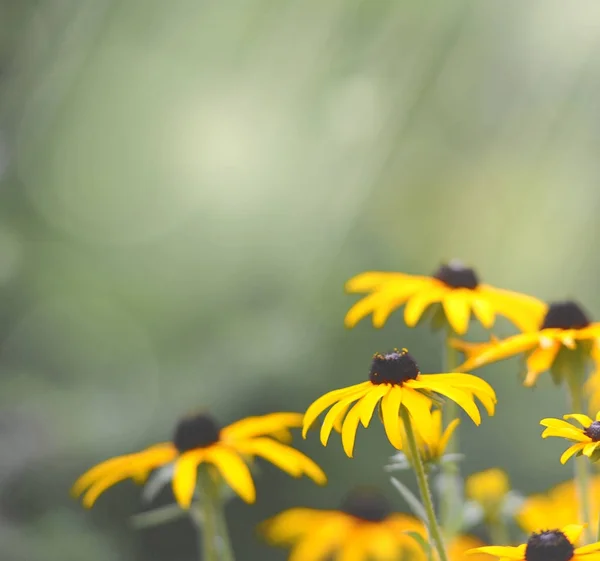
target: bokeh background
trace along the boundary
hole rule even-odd
[[[355,298],[342,292],[345,280],[369,268],[427,274],[453,256],[475,266],[485,282],[551,299],[575,297],[600,318],[597,239],[600,202],[600,109],[600,4],[594,0],[403,2],[388,0],[275,1],[143,0],[2,0],[0,7],[0,554],[2,561],[195,560],[196,537],[185,518],[155,529],[133,530],[130,516],[146,508],[134,483],[124,483],[106,493],[92,511],[84,511],[67,493],[75,477],[99,460],[169,438],[179,415],[198,408],[211,408],[224,425],[246,415],[304,408],[323,391],[363,380],[372,352],[407,345],[425,372],[440,371],[442,341],[425,327],[409,330],[398,313],[378,332],[365,320],[351,332],[343,328],[343,316]],[[558,464],[561,442],[541,442],[539,418],[565,413],[565,395],[545,376],[534,391],[520,387],[515,360],[480,370],[500,395],[497,415],[477,428],[465,421],[462,428],[466,473],[493,466],[504,466],[518,490],[534,493],[570,476],[570,468]],[[382,469],[392,451],[377,423],[358,435],[355,460],[346,459],[336,436],[325,450],[315,436],[297,444],[321,463],[331,478],[326,489],[264,467],[257,481],[259,500],[253,507],[234,499],[227,507],[239,559],[284,560],[285,552],[268,549],[255,534],[256,523],[291,506],[335,507],[347,489],[357,484],[378,484],[399,509],[406,510]],[[498,321],[499,336],[513,332],[509,323]],[[470,337],[485,336],[475,325]]]

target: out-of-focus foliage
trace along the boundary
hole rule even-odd
[[[398,312],[380,332],[364,321],[351,332],[343,329],[343,317],[353,298],[342,293],[343,281],[360,271],[375,268],[428,274],[444,259],[459,257],[475,266],[485,282],[551,299],[575,296],[599,318],[597,235],[600,192],[598,97],[600,78],[600,5],[593,0],[570,3],[554,0],[435,3],[355,0],[316,2],[159,0],[22,0],[0,4],[0,558],[9,561],[177,560],[194,559],[196,540],[187,521],[139,532],[128,526],[129,517],[141,509],[139,490],[127,482],[107,493],[89,513],[68,498],[68,488],[77,475],[98,460],[168,438],[179,415],[193,408],[211,408],[225,424],[247,414],[304,409],[318,394],[363,379],[372,352],[405,345],[420,361],[423,372],[439,371],[441,342],[424,328],[406,329]],[[538,419],[564,413],[565,397],[545,378],[533,392],[520,387],[515,360],[480,371],[499,392],[498,414],[478,428],[464,422],[461,431],[468,473],[501,463],[519,490],[537,492],[571,474],[556,461],[560,443],[541,443]],[[324,450],[314,436],[300,446],[321,463],[331,478],[325,490],[264,467],[255,507],[233,500],[228,509],[236,548],[247,559],[284,559],[285,553],[268,549],[255,537],[254,524],[289,506],[334,507],[349,485],[380,482],[400,509],[405,509],[382,469],[392,451],[378,426],[359,433],[354,461],[346,458],[336,442]],[[510,325],[499,322],[499,334],[510,333]]]

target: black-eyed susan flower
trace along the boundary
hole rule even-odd
[[[503,504],[510,490],[510,484],[507,474],[502,470],[498,468],[493,468],[469,475],[465,482],[465,494],[468,499],[477,503],[483,510],[484,514],[491,518],[495,518],[500,516]]]
[[[536,328],[545,312],[545,304],[533,297],[510,291],[499,289],[480,282],[477,273],[456,260],[443,265],[430,277],[391,272],[365,272],[354,277],[346,283],[346,291],[350,293],[366,293],[367,295],[352,306],[345,317],[345,325],[350,328],[354,327],[360,320],[372,313],[373,327],[381,328],[395,309],[406,303],[404,314],[405,323],[411,327],[415,326],[428,308],[435,304],[442,305],[437,311],[445,316],[447,322],[455,332],[462,335],[466,333],[472,312],[486,329],[492,328],[497,314],[506,317],[522,331],[528,331]]]
[[[341,433],[344,450],[348,456],[352,457],[356,433],[360,422],[365,428],[369,425],[376,406],[380,403],[381,416],[388,439],[397,449],[402,449],[402,431],[399,417],[400,407],[404,407],[408,412],[417,432],[428,444],[433,442],[433,423],[431,415],[432,398],[433,394],[440,394],[458,403],[478,426],[482,420],[474,397],[479,399],[490,415],[494,414],[496,399],[495,392],[489,384],[480,378],[468,374],[450,373],[423,375],[412,357],[406,349],[396,350],[388,354],[376,353],[373,357],[368,381],[326,393],[310,405],[305,414],[303,424],[303,437],[323,410],[331,407],[323,421],[320,433],[321,442],[325,447],[335,423],[343,419]]]
[[[573,455],[582,455],[595,460],[600,454],[600,413],[597,413],[595,420],[583,414],[572,414],[564,415],[564,419],[572,419],[580,424],[581,428],[562,419],[547,418],[539,422],[542,426],[546,427],[542,434],[542,438],[553,437],[559,437],[564,438],[574,443],[563,453],[560,459],[562,464],[566,463]]]
[[[404,514],[394,513],[385,497],[374,490],[359,489],[349,494],[342,504],[340,510],[321,510],[309,508],[294,508],[283,512],[261,524],[261,531],[269,543],[276,546],[291,547],[289,561],[304,561],[347,560],[358,561],[408,559],[416,561],[424,561],[425,555],[417,541],[407,533],[411,532],[416,533],[426,540],[426,532],[423,524],[415,518]]]
[[[77,497],[83,496],[82,501],[85,507],[90,508],[102,492],[119,482],[131,478],[142,484],[154,469],[170,464],[173,465],[172,487],[175,498],[180,506],[185,509],[189,508],[197,481],[197,472],[200,464],[207,464],[214,467],[220,476],[244,501],[252,504],[255,500],[255,488],[252,476],[243,458],[262,457],[294,477],[306,475],[319,484],[326,484],[326,478],[319,466],[301,452],[278,441],[289,437],[289,428],[301,426],[302,415],[297,413],[277,413],[268,415],[246,418],[221,429],[212,417],[202,414],[186,417],[179,422],[175,430],[172,442],[164,442],[135,453],[119,456],[98,464],[82,475],[73,486],[72,492]]]
[[[581,522],[580,515],[581,511],[576,482],[570,479],[555,486],[543,493],[535,494],[525,498],[518,511],[515,518],[520,527],[526,532],[530,533],[540,528],[561,527],[565,526],[573,521]],[[600,496],[600,475],[592,476],[589,483],[589,496],[594,497]],[[600,501],[591,500],[591,527],[597,527],[600,507]]]
[[[431,423],[430,440],[428,443],[418,432],[415,434],[419,451],[421,458],[425,464],[439,464],[444,458],[447,446],[453,434],[460,422],[460,419],[453,419],[444,429],[442,418],[442,412],[438,409],[434,409],[431,413]],[[410,451],[408,446],[403,446],[402,452],[392,457],[392,463],[386,468],[392,470],[397,468],[402,469],[409,466],[405,464],[405,458],[410,464],[411,460]],[[404,444],[407,440],[405,432],[405,428],[401,425],[402,441]]]
[[[503,340],[476,344],[463,343],[455,341],[453,345],[467,353],[467,360],[457,369],[461,371],[469,371],[478,367],[522,353],[527,353],[524,385],[530,387],[536,384],[538,378],[543,372],[551,370],[555,382],[560,383],[570,371],[573,364],[580,364],[582,359],[594,358],[597,354],[595,349],[600,339],[600,323],[590,323],[588,317],[579,304],[570,301],[551,303],[537,331],[515,335]],[[584,380],[577,380],[580,385]]]
[[[516,547],[502,546],[488,546],[476,548],[469,552],[484,553],[498,557],[502,560],[511,561],[578,561],[595,561],[599,558],[600,542],[580,547],[575,547],[585,526],[572,524],[562,527],[562,529],[548,530],[532,533],[527,542]]]

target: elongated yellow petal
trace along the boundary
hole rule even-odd
[[[123,472],[115,471],[108,474],[97,480],[85,493],[82,500],[82,503],[85,508],[90,508],[93,506],[97,499],[104,491],[131,476],[128,472]]]
[[[578,339],[600,339],[600,322],[591,323],[591,324],[584,328],[576,330],[575,337]]]
[[[377,404],[381,399],[391,388],[391,386],[387,384],[379,384],[369,391],[362,399],[360,403],[361,405],[361,415],[360,419],[362,424],[365,428],[369,425],[375,408]]]
[[[464,335],[468,331],[470,316],[470,299],[469,292],[465,289],[456,289],[448,292],[444,297],[442,301],[443,308],[447,319],[455,332],[460,335]]]
[[[524,333],[510,337],[486,348],[481,353],[474,356],[458,367],[456,370],[460,372],[473,370],[475,368],[519,354],[535,347],[539,345],[540,334],[536,332],[534,333]]]
[[[547,427],[550,427],[558,429],[575,430],[580,430],[570,423],[566,421],[561,419],[551,418],[545,418],[540,421],[540,425]]]
[[[352,404],[353,403],[349,403],[339,413],[333,424],[333,429],[337,432],[341,434],[343,422],[348,410]]]
[[[590,457],[598,447],[600,443],[596,442],[590,442],[585,445],[585,446],[583,450],[583,454],[587,457]]]
[[[584,555],[592,553],[595,553],[600,551],[600,542],[596,542],[598,543],[594,543],[584,546],[575,549],[575,555]],[[588,561],[588,559],[586,556],[586,561]]]
[[[309,429],[320,414],[331,405],[344,397],[353,393],[362,388],[365,388],[371,385],[371,382],[367,381],[349,387],[331,391],[323,395],[310,405],[304,416],[302,435],[305,439]]]
[[[349,405],[362,397],[367,390],[363,389],[348,396],[341,400],[333,406],[325,416],[320,432],[320,439],[323,446],[326,446],[335,421],[339,418],[340,414],[348,410]],[[342,431],[343,429],[343,422],[342,424]]]
[[[517,561],[524,560],[525,558],[525,545],[521,545],[516,547],[504,546],[489,546],[481,547],[469,550],[465,553],[484,553],[500,557]]]
[[[353,452],[356,434],[358,428],[361,412],[360,401],[351,408],[345,419],[342,428],[342,442],[344,450],[348,457],[353,457]]]
[[[586,526],[578,524],[572,524],[561,528],[561,532],[565,535],[571,544],[575,544],[579,539],[582,533]]]
[[[548,307],[545,303],[534,297],[512,291],[501,289],[485,284],[480,284],[477,289],[478,293],[485,297],[494,307],[497,313],[505,317],[518,327],[520,331],[525,332],[537,331],[541,326]]]
[[[107,460],[93,467],[78,478],[71,489],[73,496],[78,497],[89,487],[96,481],[116,471],[123,471],[119,469],[129,464],[131,459],[136,457],[136,454],[129,454],[131,455],[120,456]]]
[[[575,414],[570,414],[564,415],[564,419],[574,419],[581,424],[582,427],[587,428],[593,423],[592,419],[586,415],[574,413]]]
[[[402,439],[401,422],[399,416],[399,410],[403,397],[403,388],[400,386],[395,386],[382,398],[382,415],[385,431],[391,444],[398,449],[402,449]]]
[[[400,287],[407,285],[418,285],[428,280],[427,277],[418,276],[395,272],[370,271],[356,275],[346,282],[345,287],[345,291],[351,293],[360,293],[369,292],[391,284]]]
[[[386,520],[381,523],[376,525],[370,525],[362,541],[368,559],[371,558],[375,561],[392,561],[400,558],[400,547],[401,541],[397,535],[393,532],[391,527],[386,524]],[[406,556],[417,561],[419,557]],[[416,550],[412,549],[411,553]]]
[[[477,289],[471,298],[471,306],[474,313],[477,318],[486,329],[491,329],[495,322],[495,311],[493,305],[486,299],[484,295],[479,295]]]
[[[560,343],[557,341],[553,341],[550,347],[537,347],[529,356],[526,362],[527,372],[524,382],[525,387],[532,387],[540,374],[550,369],[560,348]]]
[[[205,449],[188,451],[182,454],[175,463],[175,468],[172,483],[173,493],[178,504],[184,509],[188,509],[190,506],[197,480],[197,475],[198,465],[205,460]]]
[[[349,310],[345,316],[344,323],[347,328],[353,328],[358,322],[389,301],[389,298],[387,294],[383,292],[374,292],[356,302]]]
[[[287,545],[292,544],[301,537],[309,534],[316,528],[318,528],[323,519],[327,516],[328,511],[320,511],[308,508],[293,508],[282,512],[261,524],[259,528],[261,533],[271,545]]]
[[[542,438],[555,437],[565,438],[573,441],[580,442],[590,442],[590,438],[583,434],[580,430],[573,427],[571,430],[560,428],[549,427],[544,430],[542,434]]]
[[[428,389],[445,396],[454,401],[469,415],[476,425],[481,424],[481,417],[472,395],[468,392],[461,389],[450,386],[447,384],[434,381],[428,377],[425,381],[421,380],[410,380],[410,386],[418,388]]]
[[[585,445],[586,444],[580,443],[576,443],[571,446],[561,455],[560,462],[561,464],[565,464],[572,456],[581,450],[582,450]]]
[[[283,412],[245,418],[239,421],[235,422],[221,430],[221,437],[223,440],[234,439],[243,439],[254,436],[270,435],[284,429],[292,427],[301,427],[303,422],[304,414],[292,412]]]
[[[206,451],[206,461],[215,465],[225,481],[246,503],[254,503],[256,498],[256,491],[250,471],[247,465],[235,451],[222,445],[218,444],[210,447]]]
[[[451,438],[453,433],[457,427],[460,423],[460,419],[457,418],[452,420],[448,425],[445,430],[442,437],[439,442],[438,447],[438,456],[442,456],[444,454],[449,441]]]
[[[431,412],[432,400],[419,392],[408,387],[404,387],[402,390],[403,393],[402,404],[408,410],[415,429],[424,441],[430,446],[434,446],[439,436],[435,432],[435,427]]]
[[[351,533],[354,523],[349,516],[333,513],[332,516],[322,522],[319,528],[298,542],[291,552],[288,561],[324,561],[343,544]]]
[[[415,293],[406,303],[404,316],[405,322],[409,327],[413,327],[416,325],[426,308],[433,303],[441,301],[442,298],[450,289],[436,283],[428,287],[423,287],[420,291]]]

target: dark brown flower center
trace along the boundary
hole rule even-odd
[[[600,421],[594,421],[590,426],[583,431],[585,435],[592,439],[594,442],[600,441]]]
[[[388,383],[398,385],[410,379],[416,379],[420,372],[417,364],[413,358],[406,349],[400,350],[396,349],[392,352],[386,354],[376,353],[373,358],[369,374],[370,381],[374,384]]]
[[[435,278],[452,288],[459,288],[476,289],[479,283],[479,280],[475,271],[471,268],[465,267],[461,262],[452,260],[450,263],[441,265],[440,267],[433,276]]]
[[[560,530],[552,530],[532,534],[529,539],[526,546],[525,555],[526,561],[568,561],[574,556],[574,547]]]
[[[572,301],[564,301],[550,304],[542,325],[541,329],[551,328],[570,329],[580,329],[588,326],[591,323],[586,314],[578,304]]]
[[[173,439],[173,443],[180,453],[197,448],[204,448],[209,446],[218,442],[220,437],[220,429],[214,420],[209,416],[202,414],[186,417],[179,422],[176,428]]]
[[[391,512],[391,507],[385,496],[375,489],[356,489],[346,496],[341,506],[340,510],[359,519],[372,522],[382,522]]]

